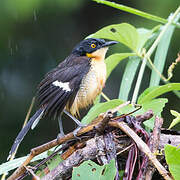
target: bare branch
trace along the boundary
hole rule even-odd
[[[169,173],[160,163],[156,158],[157,157],[153,154],[152,153],[147,145],[148,144],[145,144],[141,138],[130,128],[129,127],[126,123],[122,122],[109,122],[109,125],[112,126],[119,128],[124,132],[131,138],[132,138],[137,145],[140,150],[146,154],[146,157],[147,155],[149,159],[157,169],[161,175],[162,175],[165,180],[172,180],[172,179],[169,175]]]

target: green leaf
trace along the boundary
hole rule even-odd
[[[180,151],[179,147],[175,147],[167,144],[166,146],[165,144],[165,155],[166,161],[169,167],[169,169],[175,180],[179,180],[180,174]]]
[[[128,96],[131,89],[132,85],[137,69],[140,62],[140,58],[136,56],[132,56],[131,58],[130,56],[124,72],[123,75],[120,87],[119,94],[119,99],[124,99],[122,100],[126,101],[128,100]]]
[[[125,23],[121,23],[121,24],[110,25],[105,27],[93,34],[93,37],[98,38],[109,39],[113,40],[118,41],[125,45],[135,52],[136,52],[138,45],[139,35],[135,27],[129,24]]]
[[[58,166],[59,163],[63,161],[58,153],[57,155],[56,155],[53,157],[48,161],[46,163],[50,171],[54,169],[54,168]]]
[[[138,43],[138,47],[137,48],[139,53],[141,52],[143,47],[144,47],[148,40],[154,39],[154,31],[155,33],[158,29],[159,31],[160,26],[158,26],[160,25],[156,26],[151,30],[144,28],[138,28],[137,31],[139,35]]]
[[[6,173],[11,170],[12,170],[20,166],[28,157],[28,155],[23,157],[17,158],[7,162],[0,165],[0,175],[4,173]],[[43,159],[43,158],[47,158],[47,151],[33,158],[31,161],[32,162]]]
[[[4,173],[8,173],[7,172],[16,168],[19,166],[26,160],[27,156],[23,157],[17,158],[16,159],[6,162],[0,165],[0,175]]]
[[[118,54],[114,54],[108,57],[108,59],[107,57],[105,61],[107,68],[107,79],[111,73],[115,68],[121,61],[122,60],[130,56],[136,55],[133,53],[116,53]]]
[[[94,105],[100,103],[101,98],[101,94],[97,96],[94,102]]]
[[[158,25],[160,26],[156,28],[159,28],[156,32],[154,32],[150,38],[151,39],[147,39],[149,40],[145,43],[144,47],[146,50],[149,49],[149,46],[150,48],[159,35],[161,31],[159,30],[160,28],[162,26]],[[149,63],[147,64],[150,69],[152,69],[152,67]]]
[[[116,170],[115,161],[116,160],[112,159],[109,164],[104,165],[104,167],[100,177],[101,180],[107,180],[114,179],[114,178],[116,174]]]
[[[121,83],[119,94],[119,99],[122,99],[126,101],[128,100],[128,96],[131,89],[134,78],[140,62],[141,61],[140,57],[136,56],[130,56],[124,72],[123,75],[123,77]],[[140,53],[142,49],[145,45],[150,38],[154,38],[153,32],[154,32],[160,27],[158,26],[157,26],[151,30],[145,29],[146,28],[141,28],[137,29],[137,30],[139,34],[138,50]]]
[[[163,72],[164,67],[168,50],[170,44],[171,38],[173,34],[175,27],[176,26],[170,25],[167,30],[164,34],[159,43],[157,47],[157,48],[154,60],[154,64],[158,71],[162,74]],[[150,83],[150,87],[157,86],[158,86],[160,81],[160,77],[155,70],[152,70],[151,75]],[[180,13],[176,18],[174,22],[177,22],[180,16]],[[172,15],[170,15],[168,19],[170,19]]]
[[[141,50],[146,42],[150,37],[152,34],[152,32],[151,31],[144,28],[139,28],[137,29],[139,36],[138,48],[137,48],[139,52]]]
[[[123,180],[124,172],[124,170],[120,170],[119,173],[119,180]]]
[[[39,178],[42,178],[46,175],[45,172],[41,171],[43,170],[38,170],[36,173],[37,176],[39,176]]]
[[[168,129],[170,129],[176,125],[176,124],[180,123],[180,113],[176,112],[178,111],[170,110],[171,114],[177,118],[173,119],[173,120],[170,125]]]
[[[154,99],[151,101],[146,102],[142,104],[143,108],[142,107],[142,112],[138,112],[139,115],[146,112],[151,109],[153,111],[154,115],[151,119],[144,122],[144,125],[150,129],[153,129],[154,125],[155,116],[157,116],[161,117],[161,111],[162,113],[164,106],[165,108],[165,105],[168,101],[168,99],[164,98],[157,98],[159,99]]]
[[[88,113],[82,120],[81,122],[84,124],[88,124],[93,120],[101,113],[103,113],[110,109],[112,109],[118,106],[123,103],[123,101],[118,99],[113,99],[115,100],[111,100],[107,102],[102,103],[98,103],[91,108]]]
[[[130,48],[132,51],[136,53],[136,55],[140,54],[142,49],[147,41],[151,38],[153,33],[158,29],[159,29],[159,26],[157,26],[151,30],[143,28],[136,29],[135,27],[129,24],[125,23],[120,23],[122,24],[116,24],[107,26],[101,29],[95,33],[88,36],[88,38],[91,37],[98,38],[109,39],[113,40],[118,41]]]
[[[159,99],[154,99],[150,101],[142,103],[142,108],[134,113],[132,114],[135,116],[137,115],[141,115],[148,111],[148,110],[152,110],[154,114],[154,116],[150,119],[144,122],[144,125],[150,129],[153,129],[154,125],[154,120],[156,115],[157,116],[161,117],[161,112],[162,112],[165,105],[168,101],[168,99],[164,98],[157,98]],[[130,112],[134,110],[134,107],[131,105],[129,105],[125,107],[120,109],[120,111],[118,111],[122,114],[125,114]]]
[[[7,162],[0,165],[0,175],[4,173],[10,172],[9,171],[14,169],[20,166],[29,156],[29,155],[26,156],[18,158],[12,160]],[[31,162],[37,161],[48,157],[48,151],[46,151],[38,155],[31,160]],[[54,151],[55,149],[57,150],[58,148],[56,147],[51,148],[49,151]],[[59,148],[61,147],[60,145]]]
[[[73,168],[72,179],[73,180],[90,180],[94,179],[99,180],[109,180],[114,179],[114,178],[116,174],[115,160],[114,159],[109,162],[111,163],[101,166],[97,165],[97,164],[90,160],[84,162],[78,167]]]
[[[136,56],[130,56],[124,72],[123,75],[123,77],[121,83],[119,94],[119,99],[122,99],[126,101],[128,100],[128,96],[131,89],[134,78],[140,62],[141,61],[140,57]],[[146,29],[142,28],[137,29],[137,30],[139,34],[138,51],[141,52],[142,48],[146,45],[147,47],[147,41],[151,39],[149,38],[154,38],[153,32],[155,32],[158,28],[159,30],[159,26],[157,26],[151,30]]]
[[[147,89],[139,96],[138,100],[138,104],[142,104],[143,103],[151,100],[161,95],[170,91],[176,90],[180,90],[180,83],[170,83],[168,84],[160,86],[152,87],[151,87]]]

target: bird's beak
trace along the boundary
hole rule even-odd
[[[102,46],[103,47],[107,47],[118,43],[120,42],[114,41],[109,41],[105,42]]]

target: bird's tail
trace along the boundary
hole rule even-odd
[[[8,160],[12,157],[13,157],[15,153],[17,148],[23,139],[25,135],[26,135],[30,128],[31,126],[32,130],[37,124],[42,117],[44,112],[44,109],[40,108],[30,119],[23,129],[20,131],[13,144],[9,153],[9,155],[7,159]]]

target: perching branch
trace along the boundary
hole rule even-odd
[[[81,145],[78,141],[73,151],[68,149],[62,156],[65,160],[59,164],[56,168],[48,173],[43,179],[55,179],[58,177],[63,177],[68,174],[71,175],[72,168],[78,165],[84,161],[89,159],[93,159],[97,158],[99,145],[99,139],[104,140],[100,142],[106,142],[105,137],[106,135],[109,142],[112,141],[109,135],[109,133],[113,135],[113,142],[108,145],[115,143],[114,149],[115,147],[116,154],[110,153],[111,158],[113,157],[116,159],[117,154],[125,149],[128,150],[131,145],[133,139],[136,144],[140,151],[141,151],[148,157],[152,164],[159,172],[165,179],[173,179],[169,175],[169,173],[160,163],[156,158],[147,145],[126,123],[121,120],[126,120],[126,117],[118,117],[112,118],[112,113],[109,111],[103,114],[102,114],[91,124],[84,128],[79,131],[77,135],[83,138],[83,135],[86,136],[86,140],[82,140]],[[57,145],[65,143],[74,140],[73,134],[70,133],[62,138],[56,139],[50,142],[40,146],[31,150],[31,152],[29,156],[26,160],[8,179],[9,180],[15,179],[23,175],[26,171],[26,167],[29,163],[33,157]],[[147,111],[144,115],[138,116],[134,119],[138,122],[143,122],[144,120],[152,117],[152,111]],[[173,138],[168,135],[160,135],[160,147],[164,146],[168,142],[167,138]],[[108,161],[107,151],[105,151],[105,154],[99,156],[99,159],[103,164]],[[101,127],[99,132],[103,134],[95,137],[96,133],[95,127]],[[107,143],[101,144],[101,149],[108,149]],[[121,130],[126,134],[118,137],[117,132],[121,132],[119,131]],[[178,140],[179,138],[179,141],[176,141],[176,145],[180,143],[180,135],[175,138]],[[127,134],[130,138],[123,139]],[[79,145],[79,149],[75,148]]]

